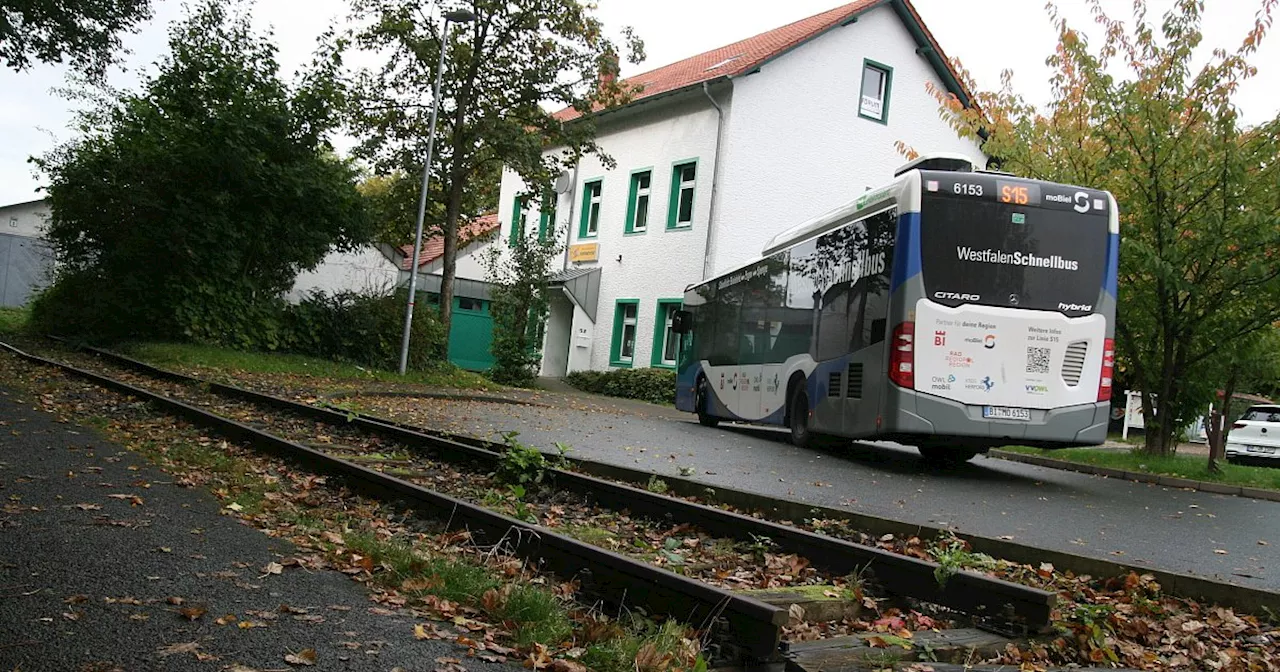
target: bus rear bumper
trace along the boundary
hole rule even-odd
[[[1047,410],[1031,409],[1031,421],[997,421],[983,418],[983,406],[966,404],[926,394],[899,389],[894,396],[897,400],[896,408],[887,409],[881,431],[899,441],[910,445],[923,441],[935,442],[949,437],[957,439],[956,443],[965,443],[984,448],[1013,445],[1053,448],[1099,445],[1106,440],[1111,404],[1103,402]]]

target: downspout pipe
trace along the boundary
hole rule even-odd
[[[577,193],[577,187],[581,170],[581,156],[579,156],[575,163],[571,188],[569,191],[570,200],[569,217],[566,223],[566,228],[565,249],[563,255],[562,271],[568,270],[570,250],[569,250],[572,233],[572,226],[578,202]]]
[[[711,191],[709,206],[709,213],[702,279],[705,280],[711,276],[713,267],[714,239],[717,228],[716,223],[718,184],[718,178],[723,140],[724,112],[722,105],[711,95],[709,83],[704,81],[702,85],[703,92],[717,112],[717,125],[716,144],[712,168]]]

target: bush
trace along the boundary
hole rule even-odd
[[[331,294],[312,292],[297,305],[289,307],[286,314],[286,350],[336,361],[345,361],[380,369],[397,370],[399,362],[406,296],[404,290],[393,294],[377,295],[342,292]],[[424,369],[433,363],[445,340],[443,327],[434,308],[419,305],[415,310],[408,364],[409,369]]]
[[[639,369],[621,369],[604,372],[600,371],[580,371],[571,373],[565,378],[565,382],[572,386],[585,391],[617,397],[634,399],[659,404],[674,404],[676,376],[674,371],[656,368],[641,368]]]

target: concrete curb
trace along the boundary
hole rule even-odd
[[[442,393],[426,392],[369,390],[367,391],[344,391],[321,395],[328,401],[336,401],[356,397],[418,398],[454,401],[468,401],[528,406],[546,408],[554,408],[554,406],[538,402],[507,397],[488,395],[457,393]]]
[[[1052,458],[993,449],[988,453],[988,457],[1049,468],[1105,477],[1177,488],[1280,502],[1280,491],[1238,486],[1150,473],[1134,472],[1073,462]]]

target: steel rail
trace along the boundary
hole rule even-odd
[[[583,590],[613,606],[640,607],[652,614],[664,614],[692,624],[712,624],[721,619],[726,621],[725,639],[745,653],[749,663],[775,666],[781,659],[781,629],[788,621],[788,611],[744,595],[733,593],[571,538],[535,524],[527,523],[333,456],[177,400],[107,376],[23,351],[0,341],[1,348],[34,363],[58,368],[107,388],[152,403],[168,413],[211,430],[227,438],[299,464],[314,472],[340,477],[353,491],[390,503],[398,503],[423,516],[468,529],[480,543],[501,544],[505,550],[559,576],[579,579]],[[168,371],[165,378],[204,383]],[[218,390],[227,386],[209,384]]]
[[[556,487],[584,496],[605,507],[659,519],[669,518],[698,526],[710,534],[749,542],[758,537],[767,537],[782,550],[806,557],[815,568],[839,575],[857,573],[873,580],[884,592],[946,607],[973,616],[977,622],[1004,631],[1044,632],[1051,626],[1051,613],[1056,603],[1056,594],[962,569],[940,583],[937,563],[677,498],[660,495],[637,487],[576,472],[559,469],[547,469]],[[456,462],[478,463],[495,470],[501,459],[500,446],[477,439],[430,432],[402,423],[316,406],[170,371],[103,349],[85,348],[88,352],[143,373],[171,380],[206,386],[212,392],[271,407],[331,424],[350,425]]]

